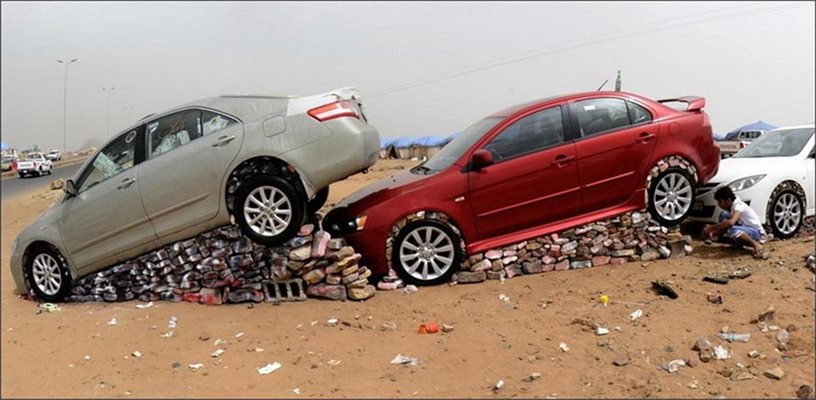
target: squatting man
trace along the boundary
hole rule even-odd
[[[738,246],[752,246],[754,258],[767,259],[769,255],[763,248],[762,244],[767,240],[766,232],[759,222],[759,218],[754,210],[735,195],[729,187],[725,186],[717,190],[714,195],[719,207],[724,210],[719,217],[719,223],[705,226],[702,233],[705,239],[710,239],[717,235],[730,239]]]

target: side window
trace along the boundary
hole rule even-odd
[[[531,114],[517,121],[506,128],[487,145],[486,149],[492,152],[497,160],[507,159],[563,142],[564,134],[561,111],[561,107],[557,106]]]
[[[648,110],[641,106],[633,102],[627,101],[628,111],[629,109],[629,115],[632,125],[635,125],[652,122],[652,115]]]
[[[203,135],[205,136],[210,134],[221,130],[233,125],[237,123],[237,121],[229,117],[225,116],[209,111],[202,111],[203,131]]]
[[[132,168],[135,164],[135,158],[138,134],[137,130],[134,130],[122,135],[99,152],[92,163],[86,169],[80,178],[79,193],[120,173]]]
[[[625,101],[621,99],[605,98],[595,99],[579,101],[575,103],[575,108],[582,137],[585,137],[630,125],[628,112]]]
[[[149,159],[165,153],[185,144],[202,136],[201,121],[202,110],[186,110],[163,117],[147,124],[147,137],[148,147],[147,158]]]

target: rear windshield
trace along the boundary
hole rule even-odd
[[[809,140],[814,134],[814,128],[805,128],[801,129],[797,129],[774,131],[768,133],[756,139],[747,147],[733,157],[737,158],[783,157],[793,156],[800,153]]]

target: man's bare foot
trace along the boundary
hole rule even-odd
[[[767,260],[770,256],[767,250],[766,250],[761,246],[757,246],[754,248],[754,252],[753,254],[754,258],[762,260]]]

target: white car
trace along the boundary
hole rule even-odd
[[[46,173],[51,174],[52,172],[52,162],[42,153],[30,153],[26,158],[17,162],[17,171],[22,179],[29,175],[37,174],[35,175],[40,176]]]
[[[747,147],[731,158],[721,161],[717,175],[699,189],[689,217],[690,220],[717,223],[722,210],[717,206],[714,194],[719,187],[727,185],[734,191],[735,195],[751,206],[756,212],[762,224],[770,227],[775,238],[790,238],[798,232],[805,217],[813,216],[816,208],[814,165],[814,124],[781,128],[771,131],[755,140]]]
[[[46,156],[46,158],[52,161],[60,161],[62,158],[62,153],[58,150],[54,149],[49,152]]]

